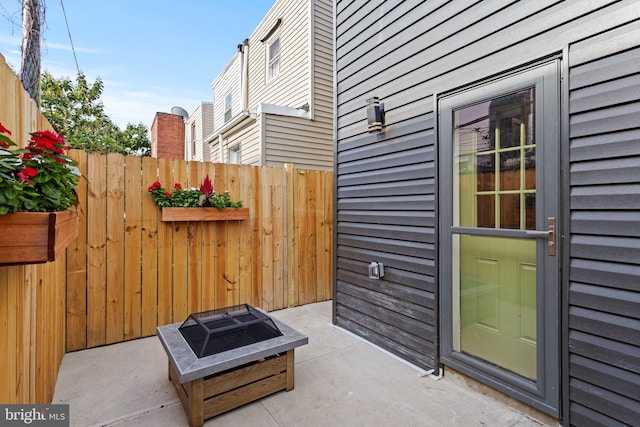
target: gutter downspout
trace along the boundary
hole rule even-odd
[[[223,135],[221,132],[218,136],[219,152],[219,161],[220,163],[224,163],[223,141]]]
[[[248,80],[249,76],[248,71],[248,55],[249,39],[245,39],[242,44],[238,45],[238,50],[241,54],[241,77],[240,75],[242,111],[248,111]]]

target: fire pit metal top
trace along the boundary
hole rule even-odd
[[[254,312],[256,323],[258,317],[262,320],[268,319],[280,334],[276,336],[246,345],[228,349],[215,354],[198,357],[185,337],[180,331],[180,327],[186,323],[193,327],[192,323],[187,323],[191,316],[186,321],[158,327],[157,334],[176,372],[181,383],[185,383],[200,378],[230,369],[299,347],[308,343],[308,337],[269,315],[258,308],[250,307]],[[235,307],[230,311],[241,312],[246,307]],[[214,313],[218,315],[222,313]]]
[[[196,355],[200,358],[280,336],[282,334],[271,318],[248,304],[244,304],[230,307],[191,314],[178,329]]]

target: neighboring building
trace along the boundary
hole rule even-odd
[[[205,140],[209,144],[212,161],[281,167],[284,163],[293,163],[297,168],[329,170],[333,167],[333,59],[332,8],[330,0],[277,0],[250,37],[239,45],[237,53],[212,84],[214,95],[214,132]]]
[[[561,420],[562,425],[639,425],[640,415],[640,5],[636,0],[608,1],[392,1],[338,0],[335,5],[336,57],[335,267],[334,322],[420,367],[437,373],[455,370]],[[382,132],[368,133],[367,100],[378,96],[385,112]],[[377,263],[384,264],[384,276],[375,278]]]
[[[195,110],[186,121],[184,131],[185,135],[184,146],[185,160],[204,161],[210,161],[211,158],[208,144],[204,143],[205,137],[211,134],[213,130],[213,102],[201,102]]]
[[[184,147],[185,133],[184,117],[180,115],[167,113],[157,112],[151,126],[151,157],[160,158],[183,159],[185,155]]]

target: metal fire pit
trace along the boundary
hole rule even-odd
[[[294,349],[308,343],[308,337],[276,319],[259,309],[246,305],[241,305],[189,315],[184,322],[158,327],[157,334],[168,356],[169,362],[169,378],[174,384],[186,412],[190,427],[201,427],[204,420],[281,390],[292,390],[294,386]]]
[[[226,308],[191,314],[187,319],[178,329],[198,358],[203,357],[252,344],[283,335],[270,317],[246,304]]]

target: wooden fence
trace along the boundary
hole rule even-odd
[[[65,352],[65,311],[66,255],[62,256],[54,262],[44,264],[0,267],[0,402],[7,404],[14,403],[46,403],[51,401],[59,367]],[[0,54],[0,122],[12,132],[12,139],[22,145],[28,140],[29,132],[51,128],[46,119],[41,115],[35,103],[22,87],[21,83]]]
[[[185,320],[189,313],[245,303],[270,311],[330,299],[332,295],[332,232],[333,176],[331,172],[297,170],[292,167],[270,168],[94,154],[73,150],[69,153],[78,163],[84,177],[78,187],[80,226],[78,239],[54,262],[37,265],[0,267],[0,403],[49,403],[52,399],[59,367],[65,352],[154,335],[156,326]],[[250,219],[241,221],[203,222],[163,222],[147,189],[157,179],[168,189],[177,181],[185,187],[198,186],[208,174],[217,191],[229,190],[234,200],[241,199],[250,210]],[[14,139],[25,141],[32,130],[51,129],[0,54],[0,121],[13,132]]]
[[[67,312],[66,319],[67,334],[66,349],[71,351],[153,335],[158,325],[184,321],[190,313],[247,303],[269,311],[330,299],[332,280],[332,172],[192,162],[164,159],[126,157],[116,154],[103,155],[72,151],[71,155],[79,164],[86,177],[79,187],[80,205],[80,232],[77,241],[68,248]],[[198,187],[205,176],[209,176],[218,192],[228,190],[233,200],[242,200],[250,212],[249,220],[212,222],[163,222],[147,188],[157,180],[170,190],[176,181],[184,187]]]

